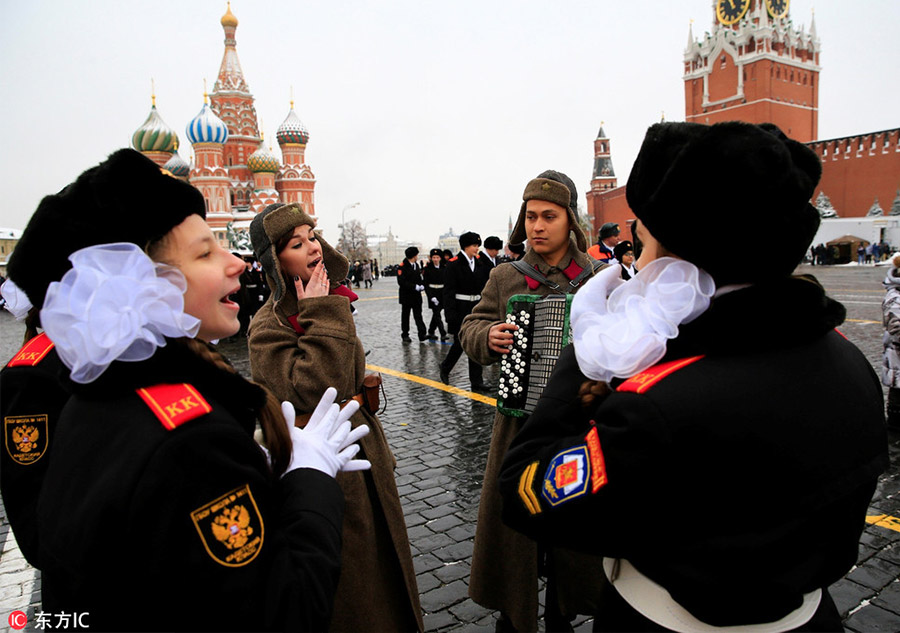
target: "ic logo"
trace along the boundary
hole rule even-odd
[[[9,626],[13,629],[17,630],[21,630],[26,626],[27,622],[27,616],[24,612],[16,610],[10,613],[8,619]]]

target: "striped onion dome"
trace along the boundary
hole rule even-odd
[[[277,131],[276,137],[279,144],[282,145],[290,143],[295,144],[306,144],[309,138],[309,134],[307,129],[296,114],[293,108],[293,103],[288,115]]]
[[[263,140],[261,140],[258,149],[249,156],[247,160],[247,166],[251,172],[256,173],[264,172],[273,173],[277,173],[280,167],[279,161],[275,155],[267,149]]]
[[[212,111],[207,103],[204,104],[200,112],[187,126],[186,131],[188,137],[192,144],[203,143],[215,143],[224,144],[228,136],[228,130],[226,124],[220,119]]]
[[[174,152],[177,146],[178,140],[177,133],[163,121],[154,104],[146,120],[134,133],[132,137],[133,148],[141,152],[152,151]]]
[[[188,163],[182,159],[176,150],[172,157],[168,160],[164,166],[164,168],[177,177],[184,178],[188,177],[190,171],[190,167]]]

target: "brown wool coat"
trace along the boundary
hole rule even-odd
[[[378,418],[361,409],[351,419],[352,425],[369,424],[371,433],[360,441],[361,449],[358,458],[370,459],[373,469],[363,472],[339,473],[337,477],[346,499],[343,533],[342,570],[335,600],[330,631],[424,631],[416,581],[404,517],[394,477],[395,461]],[[249,332],[251,372],[254,380],[268,387],[279,401],[291,401],[299,414],[312,413],[326,387],[336,387],[338,402],[359,393],[365,373],[365,356],[362,344],[357,336],[348,298],[336,295],[303,299],[299,303],[293,294],[287,293],[277,304],[270,298],[253,318]],[[294,314],[305,333],[298,336],[287,318]]]
[[[501,520],[502,501],[498,487],[498,477],[503,458],[513,438],[526,420],[498,413],[495,418],[479,508],[468,595],[477,603],[487,608],[498,610],[509,616],[518,631],[537,631],[538,601],[538,545],[526,536],[507,527]],[[503,264],[494,269],[483,291],[481,300],[463,322],[460,331],[462,347],[468,356],[484,366],[501,360],[488,346],[488,332],[493,325],[505,322],[507,301],[513,294],[549,295],[551,290],[542,284],[532,291],[527,285],[524,276],[512,266]],[[600,558],[554,547],[552,551],[559,585],[559,599],[563,612],[569,615],[593,613],[599,593],[606,585]],[[574,260],[582,269],[591,266],[591,259],[584,253],[579,251],[571,238],[569,249],[557,267],[549,267],[539,255],[529,248],[522,260],[531,266],[537,265],[541,273],[564,288],[570,280],[561,272]]]

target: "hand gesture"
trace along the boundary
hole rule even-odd
[[[299,276],[294,276],[294,282],[298,300],[313,297],[327,296],[330,291],[330,286],[326,270],[324,266],[324,259],[314,267],[313,272],[309,280],[305,286]]]
[[[368,434],[370,428],[366,425],[361,425],[351,430],[350,418],[359,408],[359,403],[352,399],[342,410],[334,401],[337,394],[335,388],[327,388],[304,429],[297,428],[294,424],[296,411],[290,402],[282,402],[282,410],[293,444],[292,457],[286,473],[299,468],[313,468],[333,477],[339,472],[346,472],[371,469],[371,463],[367,460],[359,460],[353,459],[359,450],[358,440]]]

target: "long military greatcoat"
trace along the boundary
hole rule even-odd
[[[506,526],[501,520],[502,503],[498,487],[498,477],[503,458],[513,438],[522,426],[524,419],[498,413],[495,418],[479,509],[469,589],[469,596],[480,605],[507,613],[518,631],[536,631],[538,604],[538,551],[536,542]],[[500,361],[500,357],[488,348],[488,332],[493,325],[505,322],[507,301],[514,294],[532,294],[546,296],[552,290],[545,285],[529,285],[525,276],[511,265],[501,264],[492,270],[490,277],[482,292],[481,300],[464,320],[460,330],[462,346],[467,355],[484,366]],[[564,611],[569,614],[592,613],[594,599],[605,582],[597,559],[555,547],[553,555],[557,562],[560,598]],[[564,287],[582,270],[591,266],[591,260],[585,253],[578,251],[574,241],[570,240],[569,250],[556,268],[548,266],[541,256],[529,249],[523,258],[524,262],[539,269],[550,280]]]
[[[361,408],[351,419],[353,426],[367,423],[372,431],[360,441],[361,450],[358,457],[371,460],[371,471],[339,473],[337,479],[346,496],[346,512],[343,527],[342,571],[330,629],[334,631],[397,631],[424,630],[406,526],[394,478],[395,462],[379,419]],[[312,412],[327,387],[337,388],[339,402],[360,393],[365,372],[365,352],[357,335],[348,297],[335,294],[298,301],[292,293],[286,293],[277,304],[272,295],[254,318],[250,326],[249,346],[252,377],[271,390],[279,400],[292,402],[299,415]]]

